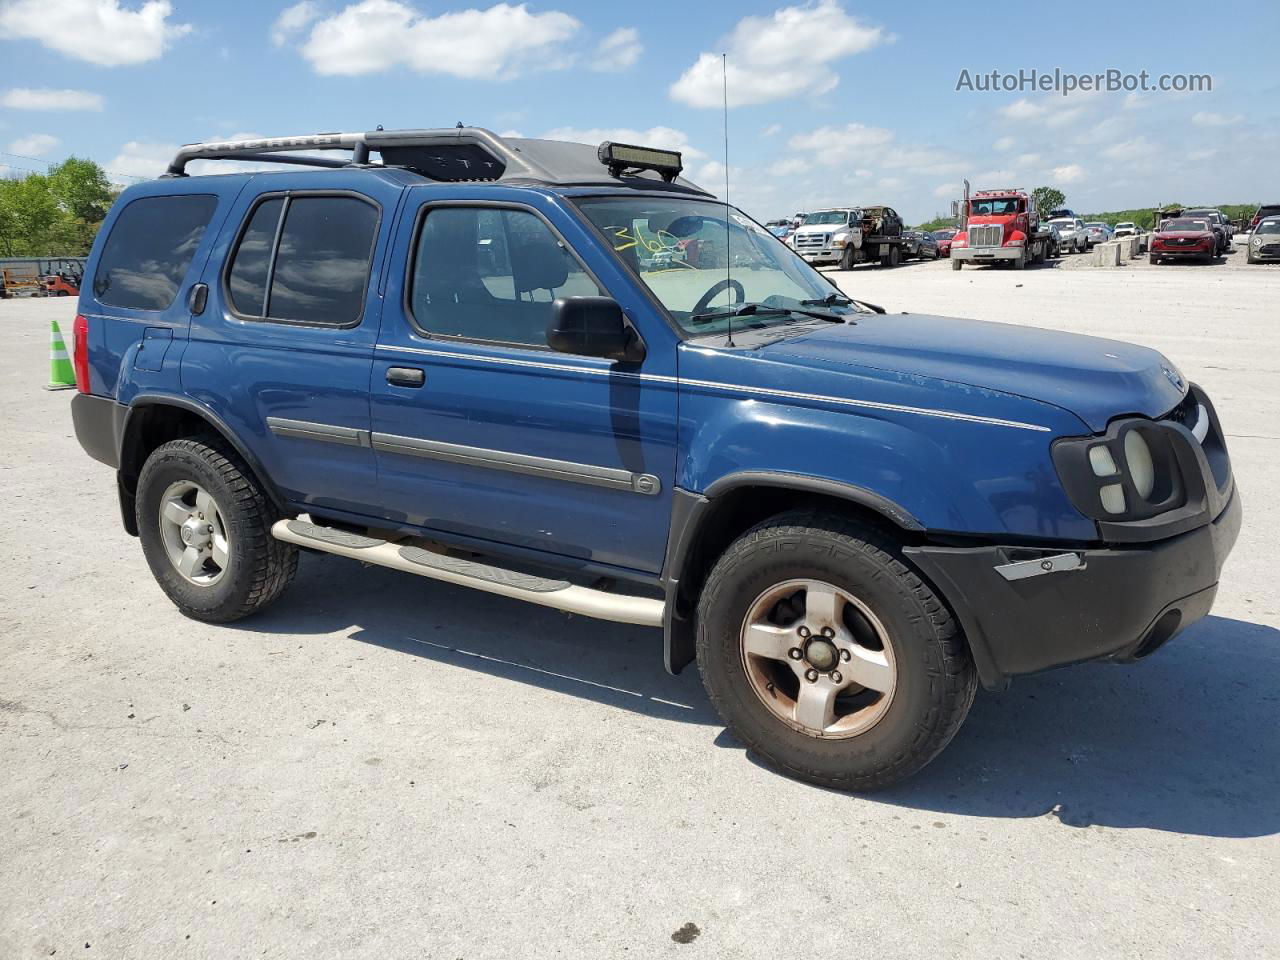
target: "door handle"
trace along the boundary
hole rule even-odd
[[[396,386],[415,388],[421,388],[425,382],[425,371],[420,368],[415,368],[392,366],[387,369],[386,378],[387,383]]]

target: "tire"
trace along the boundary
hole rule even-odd
[[[961,270],[963,266],[963,261],[952,257],[950,258],[951,268],[953,271],[957,271]]]
[[[1246,260],[1247,264],[1253,264],[1258,263],[1253,254],[1252,245],[1247,250],[1246,256]]]
[[[853,248],[846,246],[842,254],[840,264],[840,269],[846,271],[851,271],[855,265],[854,252]]]
[[[949,743],[961,725],[974,699],[977,681],[973,661],[945,605],[903,560],[898,544],[878,530],[846,518],[816,511],[793,511],[762,522],[735,541],[716,562],[698,603],[697,659],[706,690],[724,722],[748,748],[783,773],[823,786],[849,790],[884,788],[919,771]],[[874,676],[888,688],[866,687],[843,677],[852,700],[833,700],[832,725],[807,733],[795,717],[803,691],[820,692],[825,684],[839,684],[841,667],[852,673],[866,669],[864,655],[877,656],[873,648],[861,648],[856,667],[848,666],[847,646],[822,662],[835,665],[832,673],[820,674],[810,666],[813,648],[824,645],[814,616],[814,633],[802,633],[810,590],[791,595],[796,583],[812,583],[820,594],[844,596],[832,609],[843,610],[841,631],[827,645],[828,656],[833,645],[880,639],[876,673],[857,672],[859,679]],[[745,626],[761,609],[784,612],[777,626],[762,623],[767,642],[785,649],[793,642],[807,645],[801,659],[794,658],[798,647],[778,658],[744,653]],[[786,599],[772,605],[778,590]]]
[[[1161,263],[1161,259],[1152,252],[1149,256],[1149,263],[1153,265],[1157,265]]]
[[[1023,254],[1009,262],[1014,270],[1023,270],[1026,266],[1026,255],[1024,250]]]
[[[173,440],[158,447],[146,460],[138,480],[136,518],[143,551],[152,572],[164,592],[185,616],[211,623],[227,623],[255,613],[275,600],[291,582],[297,570],[298,548],[273,538],[269,528],[280,516],[245,463],[221,437],[203,436]],[[204,559],[190,577],[181,573],[171,554],[189,542],[183,529],[195,519],[179,526],[161,518],[161,504],[186,500],[199,507],[199,494],[184,492],[190,488],[210,496],[215,512],[199,512],[200,521],[208,521],[210,550],[216,550],[218,536],[213,527],[221,527],[223,549]]]

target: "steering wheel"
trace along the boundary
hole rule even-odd
[[[729,278],[725,278],[716,282],[698,301],[690,313],[695,316],[704,312],[715,297],[727,289],[731,289],[737,294],[736,303],[740,304],[745,302],[745,289],[739,281]]]

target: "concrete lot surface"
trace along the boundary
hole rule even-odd
[[[760,766],[719,726],[693,670],[675,679],[662,672],[658,631],[608,625],[334,558],[304,556],[294,587],[268,614],[225,628],[183,619],[154,584],[135,541],[120,528],[111,472],[85,457],[71,433],[67,393],[45,393],[49,319],[58,318],[69,337],[73,301],[0,301],[0,853],[0,957],[240,958],[995,957],[1263,957],[1280,944],[1280,546],[1274,479],[1280,466],[1280,268],[1197,267],[951,271],[945,262],[835,275],[851,293],[888,307],[1045,325],[1157,346],[1217,398],[1247,513],[1213,616],[1138,666],[1087,665],[1023,680],[1001,695],[981,694],[955,743],[919,777],[886,793],[856,798],[794,783]]]

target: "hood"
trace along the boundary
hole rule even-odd
[[[1161,239],[1170,238],[1203,238],[1211,235],[1214,231],[1207,229],[1201,230],[1186,230],[1164,231],[1157,232],[1154,236]]]
[[[1097,433],[1104,430],[1109,420],[1129,413],[1156,418],[1176,407],[1187,387],[1177,368],[1156,351],[1132,344],[1076,334],[974,320],[910,314],[860,315],[856,324],[823,326],[811,333],[780,341],[764,349],[772,360],[786,359],[819,369],[837,364],[892,371],[909,377],[927,377],[1010,394],[1052,404],[1073,413]]]

